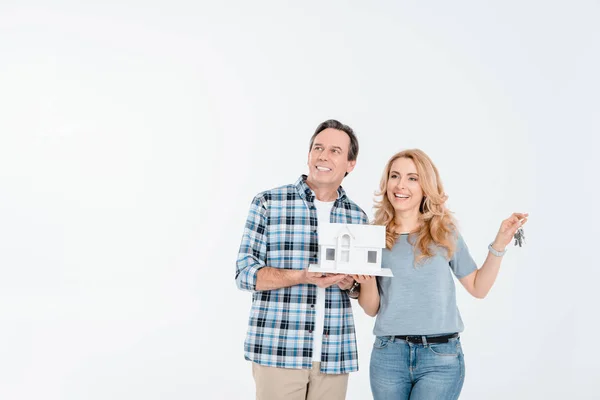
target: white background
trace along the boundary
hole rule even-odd
[[[73,0],[31,3],[3,0],[0,4],[0,399],[252,399],[255,391],[249,363],[243,360],[243,342],[251,300],[250,293],[238,291],[234,282],[235,260],[249,203],[257,192],[294,181],[305,171],[309,138],[320,121],[334,117],[356,129],[361,148],[356,169],[343,183],[349,195],[372,216],[372,201],[386,160],[399,149],[418,147],[429,153],[439,168],[461,229],[475,259],[482,263],[501,220],[515,211],[530,212],[526,247],[509,250],[493,291],[481,302],[458,288],[459,304],[467,329],[462,336],[468,371],[461,399],[590,399],[599,397],[598,302],[598,138],[600,123],[600,4],[594,1],[281,2],[118,1],[92,5]],[[350,377],[348,399],[370,399],[368,372],[373,321],[355,306],[361,369]]]

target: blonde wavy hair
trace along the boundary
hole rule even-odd
[[[387,163],[380,182],[380,191],[375,194],[382,199],[375,201],[375,216],[374,225],[386,225],[386,248],[391,249],[396,241],[400,234],[395,231],[396,226],[394,216],[394,209],[387,196],[387,186],[392,165],[398,158],[407,158],[412,160],[416,167],[424,197],[420,205],[419,228],[409,236],[409,242],[416,248],[415,255],[415,263],[418,264],[433,256],[435,251],[434,245],[445,248],[447,260],[453,256],[456,244],[456,240],[454,235],[457,231],[455,221],[445,204],[447,198],[437,169],[427,154],[419,149],[407,149],[392,156]]]

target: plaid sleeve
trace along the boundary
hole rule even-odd
[[[262,198],[256,195],[252,202],[246,222],[236,264],[236,284],[240,290],[255,291],[256,285],[256,277],[258,270],[265,266],[267,247],[266,241],[267,211]]]
[[[367,215],[363,210],[362,213],[361,224],[369,224],[369,220]]]

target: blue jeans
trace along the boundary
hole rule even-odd
[[[410,343],[400,339],[388,336],[378,336],[375,340],[370,363],[370,378],[371,388],[374,400],[398,400],[402,399],[419,400],[429,399],[436,400],[443,400],[458,399],[463,385],[465,373],[464,358],[459,338],[451,338],[447,343],[422,345]]]

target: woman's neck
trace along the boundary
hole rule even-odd
[[[415,231],[419,226],[419,212],[416,210],[413,211],[401,212],[396,211],[394,219],[395,225],[395,229],[396,233],[409,233]]]

